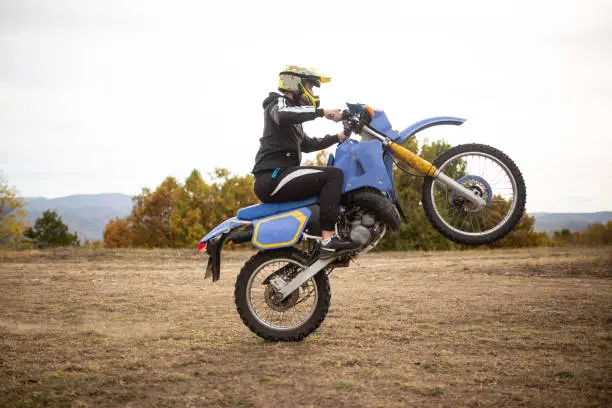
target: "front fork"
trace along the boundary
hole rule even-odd
[[[402,146],[394,142],[389,138],[377,133],[365,125],[363,129],[367,134],[380,140],[384,146],[390,149],[398,159],[409,165],[414,169],[424,175],[432,177],[457,194],[465,198],[479,208],[486,206],[486,201],[481,198],[477,192],[466,188],[462,185],[438,170],[435,166]]]

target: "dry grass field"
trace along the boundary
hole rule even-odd
[[[221,279],[216,284],[202,280],[206,256],[198,256],[192,251],[135,251],[90,250],[47,252],[0,252],[0,406],[144,406],[321,407],[490,406],[534,406],[543,407],[612,406],[612,247],[433,253],[381,253],[365,255],[349,268],[337,269],[331,274],[332,298],[330,312],[319,330],[300,343],[270,343],[255,336],[241,323],[234,306],[233,287],[236,274],[251,252],[224,252]]]

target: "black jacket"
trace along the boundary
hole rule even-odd
[[[300,165],[302,152],[308,153],[324,149],[338,142],[338,135],[328,135],[323,138],[311,138],[304,133],[301,123],[323,116],[323,110],[305,106],[297,106],[292,100],[277,93],[270,93],[263,103],[264,113],[264,125],[263,136],[260,140],[260,147],[255,159],[255,165],[251,173],[256,175],[264,171],[279,168],[295,167]]]

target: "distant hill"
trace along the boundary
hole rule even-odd
[[[47,209],[55,210],[72,232],[76,232],[81,240],[87,239],[92,240],[102,239],[104,228],[108,221],[116,217],[124,217],[130,214],[132,207],[131,196],[120,194],[99,194],[97,195],[73,195],[65,197],[50,199],[39,197],[25,197],[26,207],[26,221],[32,225]]]
[[[587,229],[590,224],[598,223],[605,224],[609,221],[612,221],[612,211],[603,211],[605,212],[585,213],[555,213],[537,212],[528,215],[535,217],[534,229],[538,232],[546,232],[551,236],[555,231],[559,231],[566,228],[573,232],[579,232]]]

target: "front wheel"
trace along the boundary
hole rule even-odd
[[[502,152],[492,147],[479,144],[468,144],[454,147],[444,152],[434,160],[433,165],[446,175],[450,177],[485,200],[486,206],[479,208],[460,196],[432,177],[426,177],[422,189],[422,203],[427,217],[433,226],[444,236],[457,243],[469,245],[490,244],[502,238],[512,231],[518,223],[524,211],[526,199],[526,188],[522,174],[514,162]]]
[[[331,294],[328,277],[324,269],[280,302],[275,296],[275,290],[269,281],[280,278],[288,282],[307,267],[306,261],[303,253],[293,247],[280,249],[259,252],[246,262],[238,276],[235,288],[235,300],[238,312],[245,325],[253,332],[264,339],[274,341],[297,341],[301,340],[316,330],[324,319],[329,309]]]

